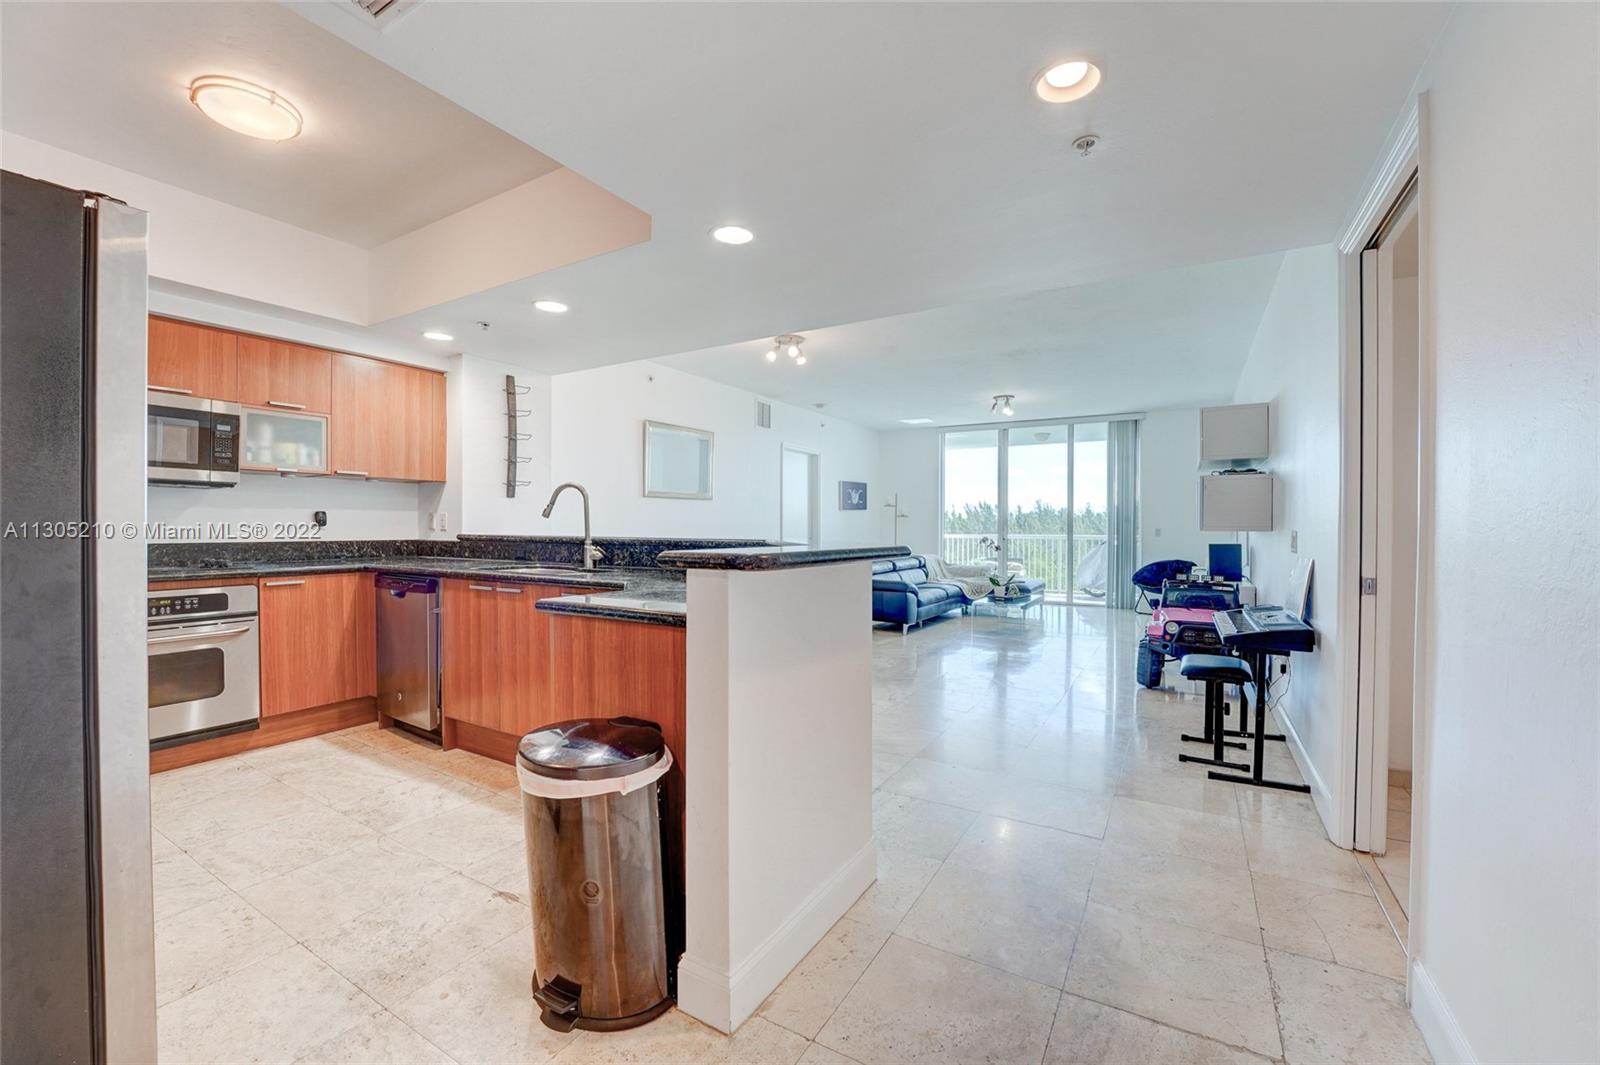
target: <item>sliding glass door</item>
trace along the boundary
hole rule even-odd
[[[1137,436],[1134,421],[1072,421],[945,432],[943,455],[943,548],[947,562],[992,562],[1029,577],[1043,579],[1050,596],[1079,603],[1123,605],[1119,587],[1131,573],[1122,574],[1132,556],[1136,514],[1135,479]]]

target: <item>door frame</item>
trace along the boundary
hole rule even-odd
[[[821,456],[819,451],[797,445],[784,443],[780,445],[778,538],[779,542],[785,542],[784,513],[784,504],[786,484],[786,456],[790,453],[805,455],[807,459],[807,481],[808,515],[807,545],[815,545],[821,543]]]
[[[1341,775],[1334,793],[1336,809],[1322,812],[1336,844],[1352,849],[1370,848],[1376,820],[1386,813],[1388,720],[1363,711],[1362,687],[1376,678],[1376,661],[1369,662],[1364,677],[1361,632],[1363,606],[1361,593],[1362,475],[1362,254],[1414,182],[1419,247],[1417,325],[1417,486],[1415,644],[1413,652],[1412,826],[1426,824],[1432,723],[1429,675],[1435,651],[1426,621],[1433,597],[1431,577],[1435,475],[1433,436],[1436,374],[1428,138],[1430,94],[1422,92],[1398,122],[1361,203],[1344,228],[1339,239],[1343,325],[1341,394],[1340,585],[1336,592],[1341,638],[1338,692],[1342,718]],[[1412,829],[1407,952],[1417,958],[1424,925],[1425,833]],[[1383,773],[1375,772],[1374,760],[1381,750]]]

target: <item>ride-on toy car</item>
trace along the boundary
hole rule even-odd
[[[1140,685],[1153,689],[1161,686],[1165,662],[1192,653],[1223,654],[1223,646],[1213,623],[1214,611],[1235,609],[1238,605],[1237,590],[1233,585],[1189,580],[1166,580],[1162,586],[1159,603],[1137,648],[1136,675]]]

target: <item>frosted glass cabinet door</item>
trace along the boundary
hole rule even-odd
[[[245,470],[315,474],[328,472],[328,416],[249,407],[243,407],[244,450],[240,467]]]

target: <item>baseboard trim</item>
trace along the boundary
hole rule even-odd
[[[1437,985],[1419,960],[1412,960],[1410,980],[1411,1012],[1435,1063],[1459,1063],[1463,1065],[1478,1065],[1479,1059],[1472,1049],[1453,1012],[1445,1001]]]
[[[262,717],[258,728],[153,751],[149,755],[152,774],[336,731],[376,721],[378,716],[374,696],[364,697],[300,711]]]
[[[727,972],[686,952],[678,965],[678,1006],[684,1012],[720,1031],[731,1033],[757,1010],[766,998],[822,938],[876,879],[876,841],[870,837],[864,846],[850,857],[790,913],[746,958]]]
[[[1286,743],[1303,778],[1310,787],[1314,806],[1324,824],[1325,831],[1331,840],[1336,840],[1336,830],[1329,827],[1332,801],[1332,794],[1306,751],[1290,717],[1286,714],[1277,713],[1277,720],[1286,739]],[[1337,817],[1331,821],[1337,825]]]

